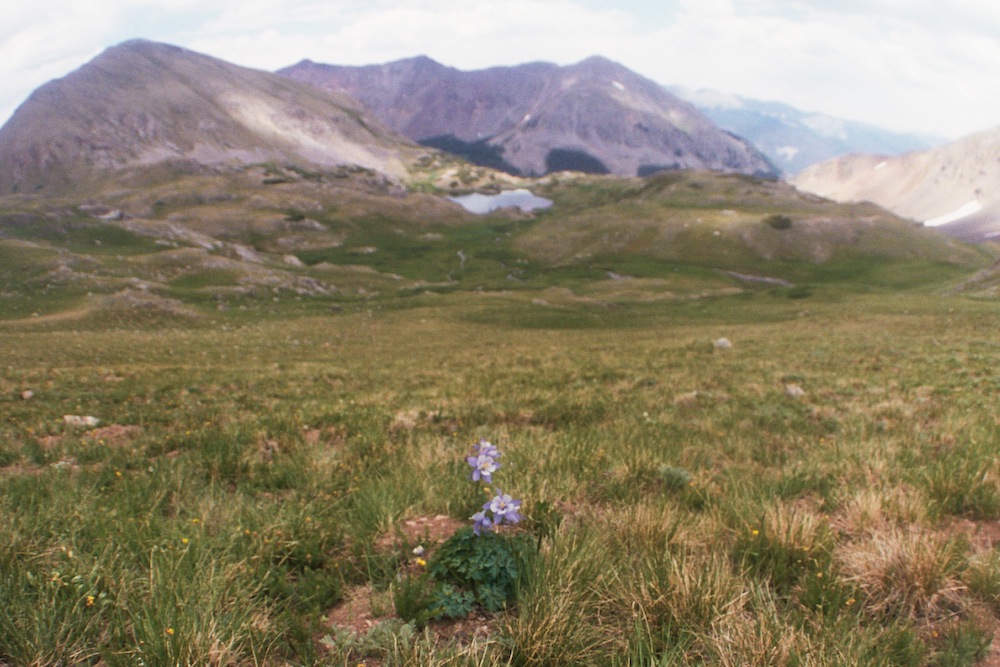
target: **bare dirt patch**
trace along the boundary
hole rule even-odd
[[[142,432],[142,427],[135,425],[123,425],[114,424],[103,427],[97,428],[88,432],[85,437],[92,442],[101,442],[113,446],[124,446],[129,444],[135,440]]]
[[[995,548],[1000,547],[1000,520],[982,520],[978,521],[967,519],[957,519],[946,528],[947,533],[953,535],[964,535],[968,538],[970,546],[977,551],[988,551]]]
[[[398,525],[394,531],[385,534],[380,537],[376,544],[379,549],[400,548],[422,546],[429,550],[425,556],[429,555],[431,546],[439,544],[450,537],[466,523],[445,515],[437,515],[432,517],[418,517],[407,520]]]
[[[422,549],[419,554],[406,554],[411,560],[402,566],[404,571],[415,572],[421,569],[418,558],[429,559],[435,548],[468,523],[443,515],[423,517],[416,517],[402,522],[392,531],[381,536],[375,543],[379,550]],[[391,590],[377,592],[369,585],[355,587],[347,591],[342,601],[326,613],[326,625],[332,629],[346,630],[362,637],[379,623],[398,618],[393,607]],[[487,638],[495,631],[498,621],[495,615],[477,612],[465,618],[431,621],[427,627],[439,640],[467,644]]]
[[[387,591],[381,592],[373,590],[370,585],[356,586],[348,591],[342,602],[327,612],[325,625],[332,629],[346,630],[358,636],[363,636],[379,623],[398,618],[393,608],[391,592]],[[427,627],[439,641],[468,645],[476,641],[486,639],[496,632],[499,620],[496,615],[479,612],[465,618],[436,620],[429,623]]]
[[[341,602],[326,613],[326,624],[332,628],[346,629],[358,635],[362,635],[366,633],[379,622],[396,616],[393,612],[391,596],[388,592],[375,592],[370,585],[356,586],[348,591]]]

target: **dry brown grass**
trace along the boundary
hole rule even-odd
[[[834,556],[843,570],[846,580],[857,586],[864,596],[864,607],[873,615],[883,617],[895,616],[922,620],[933,623],[955,616],[966,609],[965,587],[960,578],[966,562],[966,546],[964,540],[951,539],[916,527],[905,528],[887,527],[856,540],[839,545]]]

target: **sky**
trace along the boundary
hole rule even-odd
[[[373,64],[422,55],[463,70],[538,61],[572,64],[593,55],[604,55],[661,84],[714,90],[761,100],[781,101],[798,108],[897,130],[954,138],[1000,125],[1000,2],[993,0],[650,0],[143,0],[35,0],[8,4],[0,21],[0,124],[6,121],[34,89],[81,66],[108,47],[136,37],[173,44],[246,66],[272,71],[304,59],[333,64]]]

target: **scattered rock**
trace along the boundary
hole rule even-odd
[[[63,417],[63,421],[67,426],[94,428],[100,423],[100,420],[92,416],[64,415]]]
[[[713,347],[716,349],[732,349],[732,344],[728,338],[722,337],[713,341]]]
[[[263,259],[257,251],[249,247],[238,244],[232,244],[232,248],[238,258],[246,262],[259,263],[263,263]]]
[[[699,391],[691,391],[674,396],[673,403],[678,406],[690,406],[696,404],[699,395]]]
[[[806,394],[805,390],[797,384],[791,383],[793,384],[786,384],[784,391],[785,395],[789,397],[795,399],[803,398]]]
[[[108,211],[107,213],[97,215],[98,218],[103,221],[119,221],[123,220],[125,216],[123,211],[118,209]]]
[[[35,393],[31,390],[25,390],[21,392],[21,396],[22,400],[26,400],[24,401],[30,400],[34,397]]]
[[[297,268],[301,268],[305,266],[303,262],[295,255],[292,254],[282,255],[282,260],[284,263]]]

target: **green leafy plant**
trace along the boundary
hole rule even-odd
[[[469,593],[463,600],[474,599],[475,603],[489,611],[495,612],[514,599],[519,571],[525,562],[532,545],[529,537],[524,535],[506,535],[493,532],[485,532],[478,535],[470,528],[462,528],[438,548],[428,568],[430,573],[436,580],[457,590]],[[455,594],[446,590],[438,592],[438,608],[442,611],[454,608],[449,598]]]

